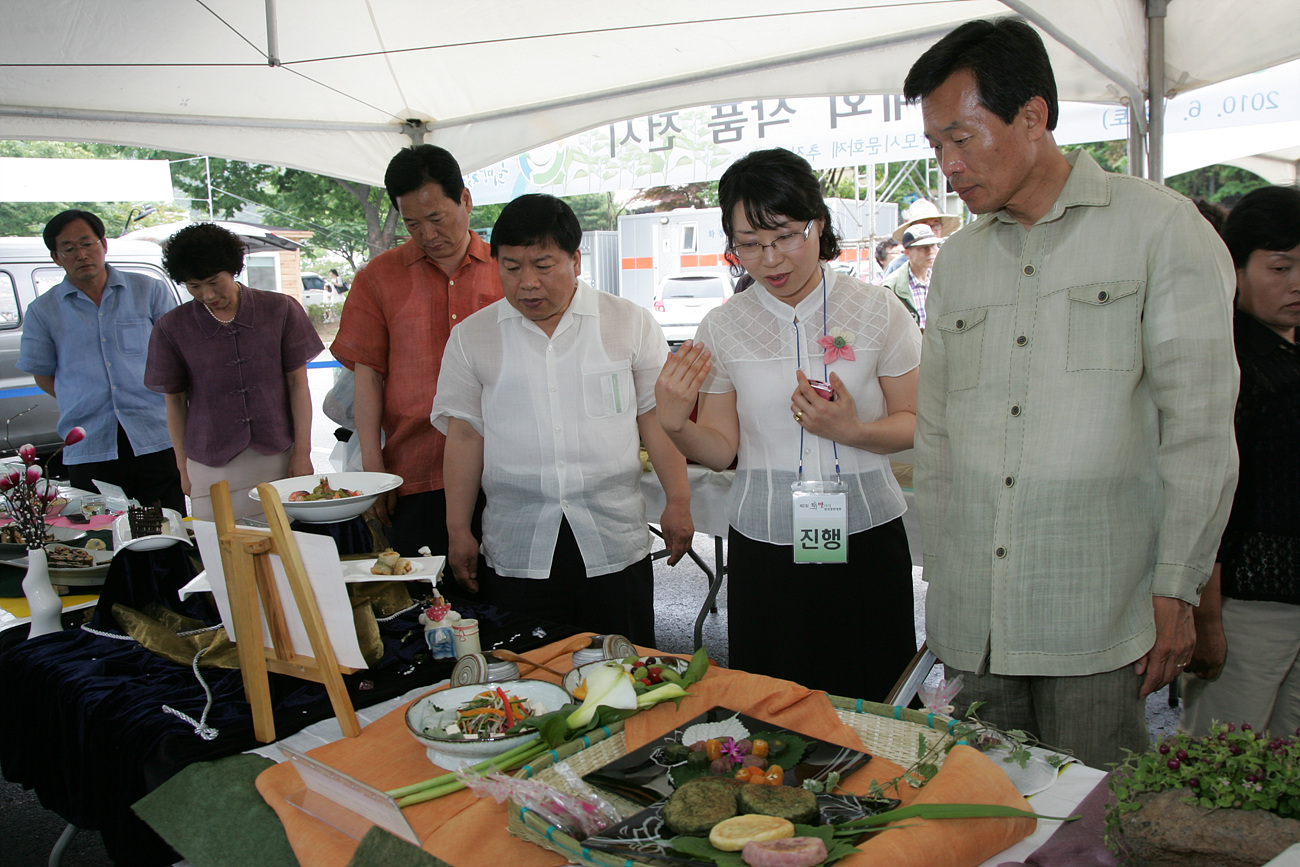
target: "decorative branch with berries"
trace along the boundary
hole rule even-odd
[[[37,462],[35,446],[31,444],[25,444],[18,449],[18,454],[26,469],[15,469],[0,478],[0,497],[4,502],[8,514],[29,550],[39,549],[46,543],[46,516],[49,506],[59,495],[59,488],[46,477],[42,468]],[[74,427],[68,434],[59,450],[85,439],[85,430],[80,427]]]

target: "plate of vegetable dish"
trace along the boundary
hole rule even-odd
[[[584,781],[646,808],[583,843],[588,847],[653,864],[752,864],[740,856],[748,843],[762,844],[751,848],[755,862],[762,863],[774,852],[775,862],[810,865],[829,863],[853,850],[847,841],[832,839],[831,825],[856,820],[897,806],[898,802],[834,792],[840,777],[852,773],[871,759],[871,755],[830,743],[718,706],[662,737],[584,776]]]
[[[536,730],[523,731],[521,724],[525,719],[559,709],[569,702],[569,697],[560,686],[538,680],[517,680],[483,684],[474,684],[437,691],[416,700],[408,707],[405,717],[408,729],[412,736],[426,747],[426,754],[433,763],[447,770],[456,770],[493,757],[539,736]]]

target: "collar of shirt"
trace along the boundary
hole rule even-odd
[[[192,302],[193,314],[201,332],[205,338],[211,339],[221,334],[227,325],[234,325],[243,328],[252,328],[255,321],[256,292],[248,287],[240,284],[240,303],[235,316],[230,323],[218,322],[204,304],[196,299]]]
[[[1288,341],[1257,318],[1238,309],[1235,313],[1235,335],[1236,347],[1239,354],[1247,351],[1256,356],[1269,356],[1281,350],[1293,354],[1297,353],[1297,345]]]
[[[793,307],[772,295],[761,282],[756,281],[752,288],[758,290],[759,296],[764,306],[780,321],[793,322],[797,319],[804,322],[812,322],[811,317],[822,309],[823,301],[823,289],[830,292],[830,285],[835,281],[829,280],[823,263],[820,271],[821,279],[817,287]],[[819,322],[814,329],[822,327]]]
[[[525,320],[522,313],[505,300],[498,304],[498,322],[514,319],[524,320],[521,326],[550,339],[557,337],[569,328],[573,321],[573,316],[599,316],[599,307],[596,290],[579,277],[574,294],[555,329],[552,335],[547,336],[538,325],[530,320]]]
[[[1087,151],[1078,149],[1064,155],[1073,167],[1062,190],[1054,204],[1037,223],[1044,223],[1061,218],[1068,208],[1079,206],[1107,206],[1111,201],[1110,182],[1107,174]],[[1004,210],[1000,210],[991,215],[996,219],[1005,223],[1019,222]]]
[[[444,274],[439,267],[414,240],[409,238],[399,249],[402,265],[409,267],[423,260]],[[465,258],[457,268],[457,272],[464,268],[467,260],[471,258],[481,261],[486,262],[491,260],[491,247],[476,232],[470,231],[470,242]]]
[[[60,300],[66,300],[69,296],[78,295],[90,300],[85,294],[68,279],[65,271],[65,278],[52,291],[57,292]],[[106,265],[107,278],[104,289],[105,296],[110,288],[117,289],[126,289],[126,283],[121,273],[111,265]]]

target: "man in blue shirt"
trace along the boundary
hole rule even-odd
[[[94,479],[118,485],[143,505],[161,505],[185,514],[184,496],[168,432],[164,396],[149,391],[142,380],[153,323],[177,304],[174,292],[162,281],[138,273],[118,270],[106,263],[107,245],[103,221],[91,212],[68,209],[48,222],[42,235],[54,261],[65,269],[65,280],[35,299],[26,309],[18,368],[34,376],[37,385],[59,401],[59,434],[64,437],[75,425],[85,428],[86,439],[63,450],[63,458],[72,486],[94,491]]]

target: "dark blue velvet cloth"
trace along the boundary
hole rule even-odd
[[[130,811],[130,805],[192,762],[225,757],[257,746],[239,671],[207,669],[202,671],[215,700],[206,722],[220,731],[215,741],[201,740],[189,724],[161,710],[165,704],[198,720],[206,698],[190,667],[159,658],[131,640],[117,640],[74,629],[17,643],[0,655],[0,693],[5,699],[0,718],[0,766],[6,779],[34,789],[43,805],[79,827],[101,830],[109,856],[119,865],[164,865],[179,857]],[[211,624],[218,618],[203,602],[180,603],[175,593],[194,573],[184,547],[177,546],[150,553],[125,552],[114,559],[94,621],[107,631],[120,632],[110,615],[113,600],[138,609],[155,600]],[[386,654],[375,667],[344,678],[354,707],[365,707],[449,676],[453,660],[431,660],[414,610],[380,626]],[[479,618],[483,648],[502,646],[521,652],[568,635],[575,630],[469,602],[456,607],[465,616]],[[277,737],[285,736],[333,714],[322,685],[272,674],[271,683]],[[411,584],[413,594],[425,585]]]

